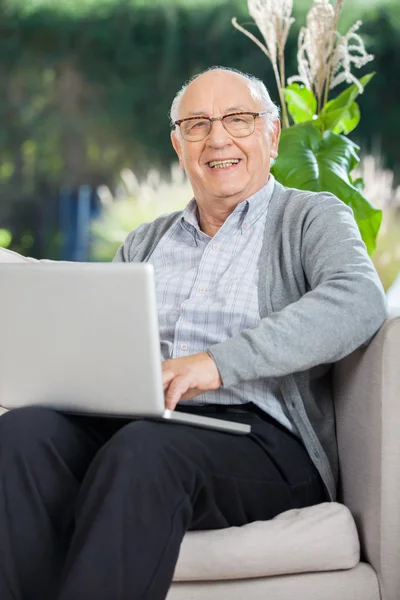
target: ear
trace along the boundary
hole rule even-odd
[[[270,134],[271,146],[270,156],[274,159],[277,158],[278,154],[278,149],[281,130],[281,125],[279,120],[278,120],[274,122],[274,128]]]
[[[178,157],[179,161],[179,165],[182,170],[184,170],[184,167],[182,158],[182,154],[181,141],[176,131],[174,129],[171,133],[171,141],[174,149]]]

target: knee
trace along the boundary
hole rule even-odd
[[[17,448],[21,451],[28,450],[38,443],[50,437],[56,432],[59,425],[59,421],[63,417],[51,409],[39,407],[23,407],[25,408],[14,409],[2,415],[0,419],[0,446],[3,452],[9,449]]]
[[[119,461],[132,461],[136,464],[141,463],[145,464],[148,469],[152,462],[155,466],[170,456],[174,441],[174,435],[173,428],[168,424],[151,421],[138,420],[127,425],[117,432],[107,445],[106,453],[113,456]]]

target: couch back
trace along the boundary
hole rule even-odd
[[[351,510],[358,528],[364,558],[373,565],[379,576],[384,598],[397,600],[400,587],[400,370],[400,314],[393,313],[367,347],[358,350],[335,365],[333,371],[333,380],[340,468],[340,499]]]

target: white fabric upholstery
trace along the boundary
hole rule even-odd
[[[339,503],[325,503],[311,507],[287,511],[269,521],[252,523],[246,526],[229,528],[217,531],[196,531],[188,532],[183,541],[173,581],[204,581],[252,578],[282,574],[350,569],[359,563],[360,553],[359,541],[354,521],[348,509]]]
[[[376,575],[371,566],[360,562],[356,567],[350,570],[300,574],[251,579],[215,582],[196,582],[174,583],[167,596],[167,600],[381,600]]]
[[[363,559],[372,565],[378,575],[383,600],[400,600],[400,480],[399,476],[400,470],[400,311],[392,308],[390,317],[366,348],[359,349],[338,363],[334,369],[333,377],[339,456],[341,467],[342,500],[349,508],[355,520],[363,550]]]
[[[39,260],[31,257],[26,257],[13,251],[0,247],[0,262],[7,263],[40,263],[63,262],[69,262],[67,261],[55,261],[47,259],[43,259]]]
[[[8,262],[13,263],[17,262],[23,263],[38,262],[36,259],[25,257],[15,252],[8,250],[4,248],[0,247],[0,262]]]

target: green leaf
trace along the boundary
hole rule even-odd
[[[377,237],[382,219],[382,212],[374,207],[362,193],[358,184],[353,183],[349,173],[359,164],[358,147],[352,141],[343,136],[327,131],[322,135],[319,129],[312,123],[291,126],[282,132],[279,148],[279,155],[273,167],[272,171],[277,180],[285,186],[317,192],[325,191],[330,192],[352,208],[357,223],[363,240],[370,255],[375,251]]]
[[[364,178],[357,178],[356,180],[352,180],[351,176],[350,179],[349,177],[350,181],[354,187],[355,187],[361,192],[363,191],[365,187],[365,183],[363,179]]]
[[[343,133],[347,134],[357,126],[359,121],[359,110],[358,106],[355,102],[356,98],[359,96],[360,92],[357,86],[353,84],[333,100],[329,101],[321,112],[318,119],[315,122],[321,129],[323,124],[324,131],[331,130],[337,133]],[[371,73],[364,76],[359,80],[364,88],[366,87],[376,73]]]
[[[343,133],[343,134],[347,135],[356,128],[361,118],[359,106],[356,102],[353,102],[351,106],[346,110],[342,113],[337,123],[332,129],[333,132],[339,134]]]
[[[293,120],[296,124],[312,120],[317,111],[317,101],[311,90],[308,89],[296,83],[288,86],[284,89],[284,95],[288,106],[288,110]]]

